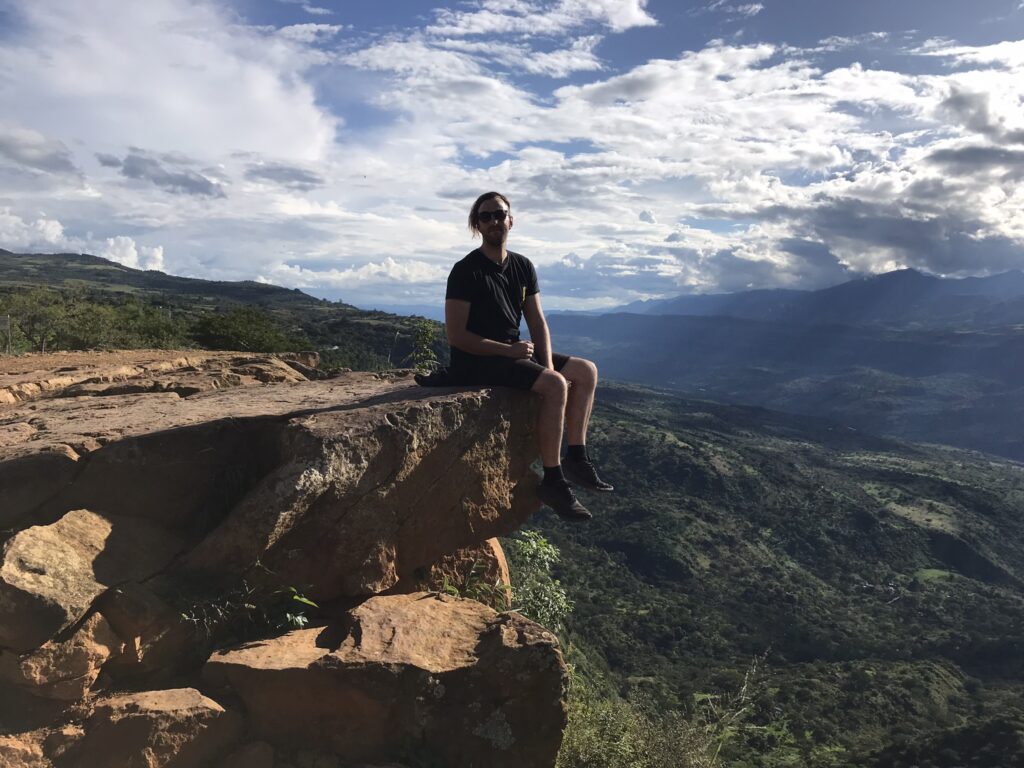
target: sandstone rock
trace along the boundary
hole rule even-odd
[[[55,445],[35,453],[14,457],[0,464],[0,488],[2,492],[0,499],[0,529],[11,527],[28,517],[39,506],[51,498],[63,487],[71,483],[78,469],[78,454],[67,445]],[[35,431],[28,423],[18,423],[7,430],[8,449],[29,440]],[[5,435],[0,434],[0,446]],[[14,430],[15,425],[25,429]],[[13,437],[17,433],[19,440]]]
[[[12,734],[28,732],[52,726],[62,721],[68,707],[68,702],[42,698],[31,694],[28,689],[0,678],[0,734]]]
[[[0,365],[0,404],[10,404],[47,397],[97,396],[153,391],[175,391],[183,396],[220,387],[286,381],[301,381],[304,377],[273,355],[244,355],[232,352],[178,351],[139,350],[83,353],[58,353],[10,358]],[[298,353],[296,359],[315,369],[316,364],[305,363],[313,353]]]
[[[86,734],[42,747],[42,758],[65,765],[219,766],[238,742],[240,719],[192,690],[154,691],[102,700],[91,715],[92,695],[73,707],[43,696],[78,697],[100,686],[181,685],[180,673],[201,645],[184,622],[181,595],[203,588],[212,595],[265,578],[272,588],[292,584],[317,601],[381,593],[438,564],[454,576],[482,558],[481,541],[516,530],[538,507],[533,473],[535,404],[530,395],[503,389],[421,389],[406,374],[351,374],[307,382],[301,367],[267,356],[122,352],[93,365],[86,356],[59,356],[66,370],[25,367],[0,358],[0,388],[9,398],[0,409],[0,522],[11,526],[0,546],[0,731],[23,733],[58,723],[83,722]],[[208,675],[234,687],[263,719],[259,739],[277,731],[288,745],[273,758],[281,767],[299,755],[352,768],[350,758],[380,765],[404,758],[398,748],[411,743],[449,764],[526,765],[553,761],[564,722],[564,668],[553,637],[520,617],[499,616],[478,603],[417,595],[372,599],[355,611],[333,650],[315,645],[323,631],[297,632],[275,641],[259,663],[210,663]],[[499,553],[490,549],[486,581],[502,579]],[[266,744],[232,756],[253,764],[268,755]],[[258,654],[262,643],[232,652]],[[309,732],[310,743],[288,740]]]
[[[24,733],[26,734],[4,735],[0,734],[0,768],[52,768],[52,764],[44,754],[41,735],[36,733]]]
[[[10,651],[0,651],[0,676],[10,682],[28,689],[34,695],[46,698],[70,701],[81,699],[89,690],[95,681],[104,662],[121,649],[121,642],[101,614],[92,614],[68,640],[49,642],[34,652],[20,656]]]
[[[242,719],[194,689],[186,688],[114,696],[98,703],[84,726],[85,736],[76,749],[75,768],[107,768],[114,766],[149,768],[199,768],[218,765],[241,735],[243,728]]]
[[[51,525],[30,527],[16,534],[4,545],[0,558],[0,645],[21,653],[38,647],[58,632],[72,625],[86,613],[95,598],[109,585],[127,580],[144,578],[163,568],[182,546],[180,539],[145,521],[97,514],[85,509],[70,511]]]
[[[58,766],[63,766],[72,761],[74,752],[84,735],[84,731],[79,725],[66,725],[48,732],[43,742],[45,755]]]
[[[311,369],[316,369],[319,367],[321,358],[319,353],[315,351],[302,351],[298,352],[291,352],[281,353],[277,356],[288,363],[297,362]]]
[[[0,447],[0,474],[8,461],[37,460],[40,453],[61,444],[81,453],[72,479],[31,512],[47,523],[78,507],[109,516],[141,517],[195,540],[217,527],[182,563],[177,573],[202,579],[237,580],[259,561],[278,574],[282,582],[300,585],[316,600],[387,591],[401,578],[455,550],[516,529],[539,506],[529,465],[536,451],[533,440],[533,404],[529,395],[505,390],[424,390],[406,377],[351,373],[326,381],[304,381],[210,391],[184,399],[167,391],[103,397],[42,398],[0,409],[0,425],[28,425],[32,436],[13,447]],[[299,377],[288,365],[269,357],[233,358],[230,370],[275,377],[279,368]],[[156,363],[142,361],[135,367],[151,375]]]
[[[464,548],[445,556],[428,568],[419,569],[409,577],[402,580],[390,592],[398,594],[422,591],[435,592],[446,592],[446,588],[457,590],[460,596],[474,599],[499,611],[512,609],[512,596],[510,576],[507,561],[500,543],[497,538],[490,538],[478,546]]]
[[[517,614],[500,614],[474,601],[421,593],[371,598],[350,613],[346,624],[333,630],[308,629],[212,655],[203,675],[212,685],[228,685],[243,699],[255,732],[282,749],[305,747],[328,749],[346,761],[384,762],[402,758],[403,754],[429,755],[450,765],[523,766],[553,765],[566,719],[565,694],[568,675],[554,636]]]
[[[194,628],[185,620],[180,611],[174,609],[147,587],[133,582],[127,582],[109,590],[96,601],[95,607],[108,621],[124,644],[122,652],[107,663],[103,670],[119,683],[133,683],[141,678],[158,682],[169,678],[190,666],[198,665],[204,660],[195,656],[203,650],[194,635]]]
[[[195,574],[237,573],[259,559],[286,583],[308,586],[307,594],[318,600],[378,593],[394,587],[400,577],[437,561],[444,554],[517,529],[539,506],[534,489],[538,479],[528,467],[535,454],[530,398],[506,389],[439,393],[417,388],[393,393],[394,401],[350,410],[326,410],[292,420],[282,435],[284,464],[262,480],[234,510],[227,520],[181,562],[184,571]]]
[[[84,734],[79,726],[65,726],[57,729],[42,729],[10,735],[0,735],[0,768],[50,768],[76,765],[69,754]]]
[[[178,369],[197,364],[218,353],[191,353],[185,356],[181,352],[137,351],[131,353],[119,352],[108,352],[32,354],[6,360],[0,368],[0,404],[20,402],[58,393],[68,387],[84,382],[109,382],[122,381],[148,373]]]

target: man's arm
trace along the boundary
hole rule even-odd
[[[541,305],[539,292],[526,297],[523,309],[528,329],[535,346],[535,356],[540,363],[549,369],[553,369],[551,350],[550,332]]]
[[[529,341],[521,341],[511,344],[507,344],[482,337],[467,330],[471,302],[453,299],[448,299],[445,303],[445,323],[447,339],[450,345],[470,354],[485,356],[499,356],[520,359],[528,358],[533,354],[534,344]]]

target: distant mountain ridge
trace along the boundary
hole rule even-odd
[[[692,314],[616,313],[593,316],[552,314],[549,319],[556,349],[591,358],[606,377],[700,394],[715,401],[758,405],[773,409],[828,418],[860,430],[981,450],[1024,461],[1024,443],[1019,426],[1024,418],[1024,273],[1016,271],[987,278],[944,280],[906,269],[813,292],[763,291],[704,297],[685,297],[671,306],[678,312],[691,309]]]
[[[1024,323],[1024,272],[1016,270],[986,277],[942,278],[924,274],[914,269],[904,269],[854,280],[820,290],[765,289],[725,294],[684,295],[669,299],[634,302],[619,308],[613,312],[652,315],[728,316],[748,320],[867,326],[930,328],[955,326],[988,327]]]
[[[76,287],[147,294],[165,294],[175,296],[206,296],[234,302],[277,305],[312,304],[331,304],[342,307],[351,307],[340,302],[328,302],[311,296],[299,290],[253,281],[219,281],[175,276],[160,271],[134,269],[95,255],[68,253],[49,254],[33,253],[16,253],[0,248],[0,283],[38,285],[60,288],[72,288]]]
[[[254,281],[219,281],[175,276],[158,271],[134,269],[100,257],[86,254],[26,254],[0,249],[0,297],[36,287],[83,294],[86,300],[117,303],[137,299],[191,324],[205,314],[251,307],[270,316],[278,326],[292,333],[301,331],[329,365],[369,370],[401,365],[412,352],[414,319],[378,311],[363,310],[342,302],[316,298],[302,291]],[[442,360],[447,351],[438,334],[435,352]]]

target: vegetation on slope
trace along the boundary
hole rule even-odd
[[[142,272],[87,255],[23,255],[0,251],[0,352],[6,351],[9,340],[12,352],[72,349],[158,348],[198,348],[269,352],[315,349],[321,353],[323,367],[371,370],[405,365],[413,349],[417,327],[427,323],[437,331],[440,325],[425,320],[359,310],[346,304],[316,299],[299,291],[251,282],[217,282],[175,277],[158,272]],[[448,352],[436,333],[435,354],[444,357]],[[8,340],[6,318],[12,319]]]
[[[1022,712],[1024,613],[1024,469],[958,450],[913,446],[866,436],[822,422],[755,409],[696,402],[633,387],[613,386],[600,391],[591,442],[618,491],[586,499],[598,515],[590,525],[571,528],[552,516],[540,518],[540,529],[563,553],[556,573],[576,607],[566,622],[570,656],[583,674],[625,697],[644,697],[662,714],[677,712],[692,720],[706,697],[741,690],[751,659],[766,653],[765,671],[753,695],[746,724],[723,745],[722,765],[897,765],[913,748],[941,750],[943,734],[966,728],[982,732],[1000,717]],[[1024,755],[1009,746],[1004,765]]]

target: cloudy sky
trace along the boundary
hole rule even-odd
[[[475,194],[493,188],[509,194],[516,218],[510,245],[537,263],[546,308],[600,308],[640,298],[763,287],[819,288],[862,274],[909,266],[942,275],[984,274],[1024,267],[1024,0],[479,0],[461,2],[318,0],[0,0],[0,247],[17,251],[93,253],[130,265],[205,279],[259,279],[365,307],[440,304],[449,266],[473,247],[464,219]]]

